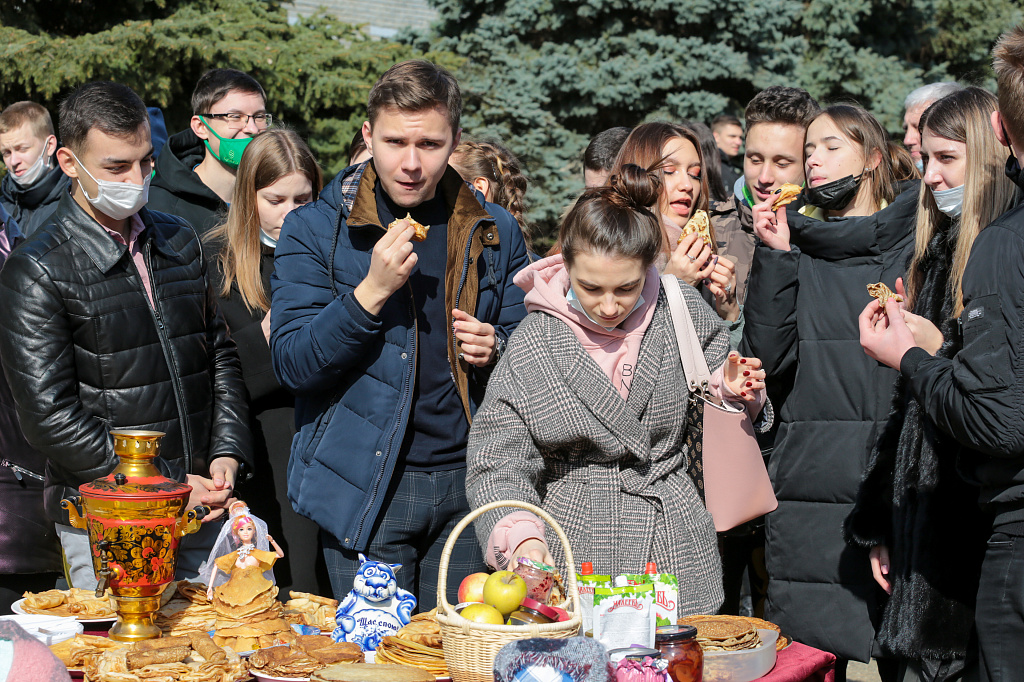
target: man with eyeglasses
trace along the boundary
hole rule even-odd
[[[206,72],[199,80],[192,96],[193,114],[189,128],[170,137],[156,164],[149,205],[157,210],[185,218],[201,235],[221,222],[232,197],[237,169],[243,152],[249,141],[272,124],[272,115],[267,112],[265,90],[252,76],[234,69],[218,68]]]

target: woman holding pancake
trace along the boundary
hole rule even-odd
[[[673,325],[655,261],[663,253],[664,235],[652,207],[662,195],[661,174],[627,163],[603,187],[588,189],[567,214],[560,231],[561,254],[538,261],[517,274],[515,283],[526,291],[527,314],[496,366],[470,432],[467,461],[467,496],[474,509],[497,500],[520,500],[542,507],[561,524],[577,557],[585,557],[599,573],[642,572],[650,560],[679,579],[680,613],[715,613],[723,600],[721,567],[713,522],[686,467],[694,459],[687,441],[687,405],[689,396]],[[681,290],[712,374],[713,394],[748,408],[756,424],[764,400],[760,361],[729,352],[727,331],[717,315],[690,285],[672,282]],[[543,560],[567,570],[560,543],[547,543],[544,525],[532,513],[497,510],[476,519],[475,528],[487,562],[501,568],[523,556]]]
[[[768,377],[791,388],[780,409],[780,426],[768,467],[780,506],[766,517],[766,563],[770,580],[764,615],[798,640],[833,653],[841,660],[837,670],[842,676],[847,659],[870,660],[874,635],[873,622],[881,598],[869,571],[867,551],[846,546],[842,533],[843,521],[850,512],[875,439],[886,418],[896,373],[867,358],[860,349],[857,317],[870,298],[864,285],[877,282],[892,284],[902,275],[912,252],[917,193],[915,184],[901,182],[915,175],[909,155],[890,141],[881,125],[865,110],[848,104],[828,107],[811,120],[805,135],[805,206],[798,212],[784,206],[772,211],[775,196],[753,208],[754,228],[758,236],[744,308],[745,326],[740,352],[761,358]],[[824,613],[843,614],[842,618],[823,618]]]
[[[896,383],[889,420],[874,450],[853,511],[845,525],[850,544],[869,550],[872,576],[888,596],[877,637],[886,654],[899,658],[905,673],[899,678],[945,682],[977,674],[976,652],[969,644],[974,628],[975,605],[990,522],[978,506],[979,488],[966,483],[956,469],[959,457],[983,457],[970,452],[946,434],[929,418],[903,376]],[[920,123],[924,177],[919,196],[914,254],[903,287],[897,279],[897,291],[906,298],[902,314],[920,345],[935,357],[952,358],[963,348],[963,335],[958,320],[964,308],[962,279],[977,234],[1014,204],[1015,187],[1002,171],[1006,153],[990,129],[990,119],[998,104],[995,95],[971,86],[935,102],[923,114]],[[956,538],[956,551],[950,551],[950,538]]]

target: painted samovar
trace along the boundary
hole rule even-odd
[[[162,432],[138,430],[111,430],[115,453],[121,461],[110,474],[79,487],[79,496],[63,500],[61,505],[68,511],[72,527],[87,529],[98,583],[95,595],[99,598],[109,586],[116,601],[118,620],[108,633],[111,639],[130,642],[159,637],[162,632],[152,621],[160,606],[161,594],[174,578],[179,543],[181,538],[200,529],[202,519],[210,511],[208,507],[198,506],[191,510],[185,509],[193,487],[164,477],[152,462],[159,453]]]

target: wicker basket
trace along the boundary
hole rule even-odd
[[[437,621],[440,627],[446,664],[453,682],[493,682],[493,664],[499,650],[507,644],[517,640],[538,637],[561,639],[576,636],[582,623],[581,608],[575,572],[575,562],[568,539],[556,521],[546,512],[530,504],[516,501],[500,501],[485,505],[468,514],[452,531],[443,550],[440,562],[437,593],[438,597]],[[563,546],[569,574],[567,578],[568,601],[566,605],[571,620],[548,624],[519,626],[481,624],[470,621],[458,614],[446,599],[446,586],[449,561],[455,542],[468,525],[484,513],[503,507],[515,507],[534,513],[552,527]]]

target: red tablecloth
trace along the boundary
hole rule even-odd
[[[834,666],[836,659],[835,655],[794,641],[792,644],[778,654],[776,665],[768,675],[760,678],[759,682],[834,682]]]

